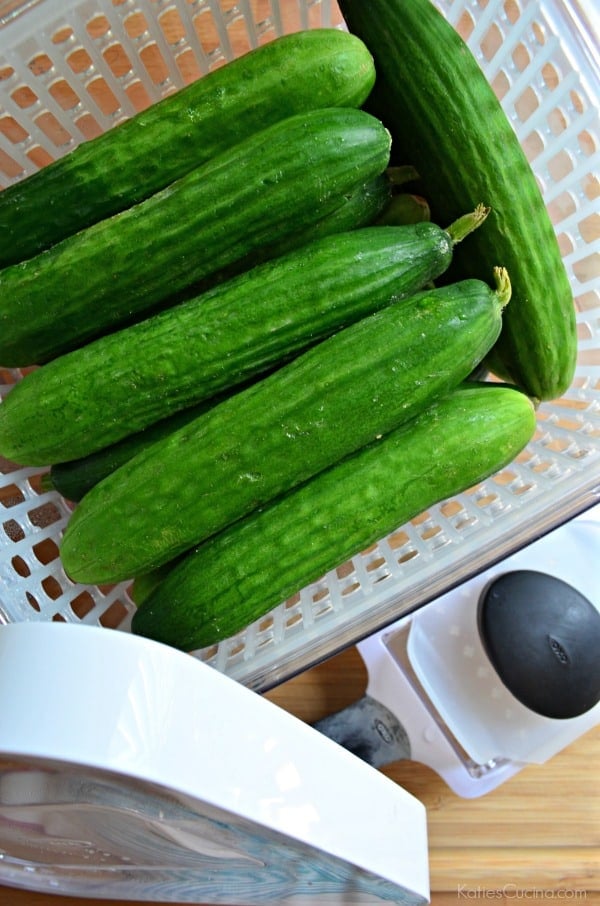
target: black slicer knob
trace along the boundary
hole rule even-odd
[[[516,570],[499,575],[484,590],[478,603],[478,628],[486,653],[503,683],[520,702],[533,711],[547,717],[563,719],[579,716],[595,706],[600,699],[600,613],[588,599],[566,582],[545,573],[528,570]]]

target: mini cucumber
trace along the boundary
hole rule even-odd
[[[91,488],[147,447],[191,421],[210,408],[214,401],[210,400],[203,403],[178,412],[149,426],[143,430],[130,435],[117,442],[79,459],[54,464],[42,478],[42,489],[56,491],[68,501],[79,502]]]
[[[241,274],[264,262],[273,260],[299,248],[317,239],[375,224],[391,201],[391,185],[386,173],[381,173],[373,179],[353,189],[341,197],[339,206],[319,220],[305,229],[280,238],[266,245],[253,249],[250,254],[218,272],[185,289],[179,299],[183,301]],[[173,299],[169,298],[167,305],[172,304]],[[395,225],[400,225],[399,217]]]
[[[326,470],[259,511],[253,513],[196,547],[154,582],[144,576],[140,590],[146,599],[133,615],[132,632],[187,651],[209,646],[235,634],[298,591],[434,504],[471,487],[512,461],[531,439],[537,425],[531,400],[519,390],[491,384],[464,386],[434,404],[405,425]]]
[[[247,257],[254,250],[306,229],[339,207],[346,194],[381,174],[389,163],[390,135],[376,118],[354,108],[326,108],[292,116],[251,136],[151,197],[60,242],[40,254],[0,271],[0,363],[7,367],[39,364],[131,321],[138,320],[168,298],[205,277]]]
[[[186,299],[198,292],[210,289],[217,284],[240,274],[263,262],[279,257],[303,246],[316,239],[375,224],[399,226],[431,220],[426,202],[411,196],[411,201],[395,203],[400,196],[393,195],[394,184],[387,171],[344,196],[339,207],[302,232],[298,232],[255,250],[248,256],[220,272],[211,276],[185,291],[181,298]]]
[[[218,394],[194,406],[178,411],[140,431],[128,435],[119,441],[96,451],[85,457],[65,462],[55,463],[41,478],[42,489],[46,491],[56,491],[68,501],[78,502],[99,482],[155,442],[167,436],[221,402],[233,393],[240,391],[253,382],[248,382],[222,394]]]
[[[429,0],[340,0],[340,8],[350,31],[363,40],[375,58],[377,79],[365,107],[382,119],[392,133],[394,161],[417,166],[434,222],[450,223],[461,211],[482,200],[492,209],[486,223],[469,244],[459,250],[447,278],[484,277],[491,265],[500,260],[510,274],[514,295],[499,339],[488,359],[488,365],[499,376],[520,385],[530,396],[543,400],[558,397],[571,385],[576,363],[577,341],[573,294],[550,217],[533,172],[509,120],[473,54],[453,26]]]
[[[197,404],[276,366],[327,335],[423,287],[448,269],[456,239],[479,225],[486,215],[478,209],[444,230],[431,223],[396,227],[368,227],[319,239],[287,255],[261,265],[195,298],[59,357],[26,375],[9,393],[0,407],[0,454],[25,466],[63,462],[87,456],[184,408]]]
[[[198,543],[416,415],[439,396],[465,379],[495,341],[501,328],[502,312],[511,294],[507,272],[496,271],[496,290],[476,280],[418,293],[366,317],[327,338],[259,382],[228,399],[126,463],[93,488],[74,511],[66,527],[60,551],[64,567],[72,580],[97,584],[130,578],[161,566]]]
[[[259,47],[213,71],[92,140],[86,142],[43,169],[0,193],[1,267],[24,260],[80,230],[136,204],[256,132],[290,115],[322,107],[359,107],[372,87],[374,76],[373,60],[360,40],[338,29],[316,29],[289,34]]]

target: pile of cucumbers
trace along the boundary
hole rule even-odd
[[[428,0],[340,0],[349,30],[319,29],[289,35],[253,50],[0,194],[0,364],[28,370],[0,405],[0,455],[25,466],[52,466],[44,481],[75,504],[60,547],[63,566],[71,580],[95,585],[135,579],[132,631],[190,651],[232,635],[304,586],[435,503],[471,487],[514,459],[535,434],[537,402],[563,394],[574,376],[576,345],[573,299],[554,233],[531,169],[496,97],[461,39]]]

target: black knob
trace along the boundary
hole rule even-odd
[[[563,719],[579,716],[595,706],[600,699],[600,613],[589,600],[569,584],[553,576],[538,571],[518,570],[505,573],[495,578],[484,590],[478,603],[478,627],[486,653],[503,683],[520,702],[533,711],[547,717]]]

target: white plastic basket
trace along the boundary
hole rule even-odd
[[[437,0],[441,9],[468,42],[499,97],[531,161],[556,229],[575,296],[579,337],[579,357],[574,384],[563,398],[539,407],[537,435],[513,464],[476,488],[436,506],[293,597],[235,637],[195,655],[221,671],[260,691],[394,620],[575,515],[598,499],[600,484],[600,310],[598,175],[600,136],[597,32],[592,10],[556,0]],[[25,3],[0,1],[0,186],[5,186],[34,172],[37,168],[236,55],[283,33],[318,26],[344,27],[334,0],[31,0]],[[75,585],[64,576],[59,557],[59,542],[70,508],[56,493],[40,492],[41,471],[0,462],[0,621],[64,621],[127,630],[133,607],[125,583],[110,589]],[[6,393],[21,373],[0,368],[0,394]]]

